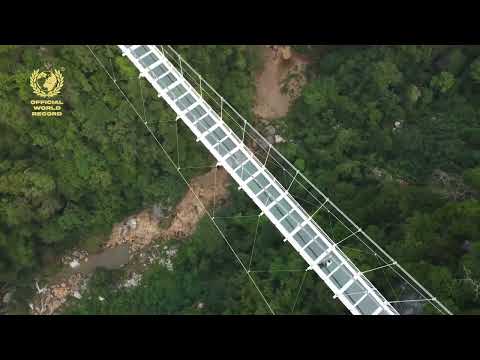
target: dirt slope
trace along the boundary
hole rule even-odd
[[[282,117],[286,115],[293,100],[299,96],[302,88],[306,84],[305,74],[304,74],[306,66],[309,62],[306,58],[292,51],[289,47],[272,45],[262,47],[262,53],[264,64],[262,71],[257,74],[256,79],[256,98],[254,110],[255,115],[260,119],[269,120]],[[286,81],[286,92],[282,92],[282,87]]]
[[[152,240],[159,239],[165,240],[175,238],[184,238],[192,235],[198,222],[205,215],[205,209],[199,202],[192,191],[188,191],[184,197],[174,210],[174,215],[168,228],[163,228],[159,225],[163,219],[155,216],[151,208],[141,212],[126,219],[121,223],[117,224],[113,227],[112,234],[106,245],[107,249],[122,244],[128,244],[133,253],[152,242]],[[207,208],[211,208],[215,197],[216,206],[219,206],[228,197],[227,188],[230,178],[227,172],[222,167],[217,170],[214,168],[207,173],[194,178],[191,184],[192,189]],[[135,227],[126,225],[134,219]],[[214,187],[216,170],[216,191]]]

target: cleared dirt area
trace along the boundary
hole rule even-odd
[[[176,207],[173,213],[174,215],[168,227],[164,228],[160,226],[164,219],[155,215],[152,209],[148,209],[141,212],[126,219],[122,223],[116,224],[113,228],[112,235],[106,245],[107,249],[122,244],[127,244],[132,252],[136,252],[156,239],[168,240],[174,238],[178,239],[187,237],[193,234],[196,228],[197,223],[205,214],[205,208],[210,209],[215,201],[215,206],[221,205],[228,197],[227,187],[230,180],[228,173],[222,168],[214,168],[207,173],[198,177],[194,178],[190,184],[193,191],[189,190],[185,196]],[[199,197],[200,203],[194,193]]]
[[[256,98],[255,102],[254,113],[259,119],[268,120],[279,118],[286,115],[292,102],[299,96],[302,88],[306,84],[305,70],[309,60],[303,56],[294,52],[290,47],[286,46],[269,45],[267,46],[262,46],[261,51],[263,58],[263,69],[256,75]]]

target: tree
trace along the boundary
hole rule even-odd
[[[374,64],[373,67],[372,74],[373,80],[379,88],[384,90],[391,86],[398,85],[402,81],[403,77],[397,66],[393,63],[389,61],[381,61]]]
[[[432,79],[430,85],[433,88],[438,90],[442,93],[445,93],[449,91],[455,84],[455,77],[450,73],[446,71],[442,71],[439,75],[435,75]]]

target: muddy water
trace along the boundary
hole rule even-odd
[[[103,251],[103,252],[89,257],[87,262],[82,263],[79,267],[75,269],[75,272],[80,272],[86,274],[93,272],[96,268],[117,269],[124,265],[128,263],[129,259],[129,249],[127,245],[121,245],[114,248],[110,248]]]

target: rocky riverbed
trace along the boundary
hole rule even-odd
[[[141,274],[145,268],[154,263],[158,263],[173,271],[172,260],[176,253],[176,248],[161,246],[162,242],[173,239],[181,240],[193,234],[199,221],[205,215],[206,209],[212,208],[214,201],[216,206],[221,206],[228,197],[227,187],[230,181],[229,175],[222,169],[214,168],[207,173],[193,179],[190,184],[191,188],[173,211],[161,209],[158,205],[135,214],[114,225],[109,239],[104,246],[103,250],[97,254],[90,254],[84,250],[75,250],[61,259],[65,268],[46,285],[35,282],[36,295],[30,305],[31,314],[40,315],[49,315],[61,312],[61,308],[71,297],[79,299],[85,290],[92,275],[97,268],[117,269],[125,267],[127,278],[119,287],[129,287],[138,285],[141,280]]]

